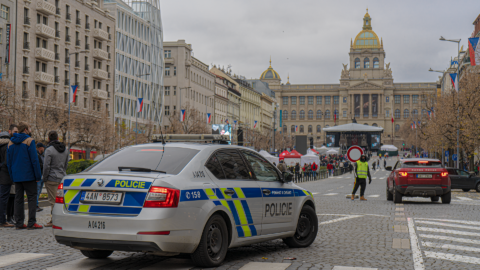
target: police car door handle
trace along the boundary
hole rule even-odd
[[[234,190],[227,189],[229,190],[225,190],[224,192],[225,194],[230,196],[236,193],[235,192]]]
[[[263,193],[266,195],[270,195],[271,191],[267,189],[263,189]]]

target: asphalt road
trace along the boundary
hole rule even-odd
[[[349,174],[318,181],[298,184],[314,193],[319,221],[319,233],[315,242],[309,248],[299,249],[290,249],[279,240],[229,250],[224,264],[216,269],[326,269],[330,270],[401,269],[480,269],[480,211],[480,194],[475,192],[454,191],[451,204],[431,203],[430,199],[416,198],[408,198],[400,205],[386,200],[385,187],[385,179],[389,172],[382,170],[372,171],[373,184],[367,185],[366,195],[367,201],[352,200],[345,198],[353,190],[353,175]],[[160,257],[139,253],[115,252],[110,258],[103,260],[87,260],[79,251],[57,244],[53,238],[51,230],[46,228],[42,230],[30,231],[17,231],[13,229],[0,229],[0,269],[190,269],[194,268],[188,256],[179,256],[172,258]],[[44,224],[48,221],[50,209],[45,207],[45,211],[39,213],[38,221]],[[392,165],[394,160],[387,162]]]

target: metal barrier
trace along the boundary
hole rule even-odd
[[[315,181],[327,178],[329,177],[329,174],[327,170],[320,170],[322,171],[314,172],[308,172],[294,173],[293,180],[294,183],[300,183],[304,182]]]

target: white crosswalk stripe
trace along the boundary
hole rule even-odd
[[[430,239],[444,240],[449,241],[453,241],[471,244],[476,244],[480,245],[480,240],[475,240],[463,238],[452,237],[440,235],[421,234],[419,234],[419,237]]]
[[[338,193],[326,193],[328,194],[324,194],[322,195],[329,196],[338,195]]]
[[[427,247],[431,247],[438,248],[460,250],[474,252],[480,252],[480,248],[476,248],[465,246],[456,245],[446,244],[437,243],[429,242],[422,242],[422,245]]]
[[[97,259],[93,260],[88,258],[84,258],[75,260],[52,267],[47,268],[46,270],[60,270],[64,269],[75,270],[81,270],[94,269],[113,262],[118,260],[126,258],[127,257],[121,256],[113,256],[105,259]]]
[[[416,223],[432,225],[444,226],[449,227],[460,228],[465,229],[476,230],[480,230],[480,227],[472,226],[461,225],[455,224],[438,222],[428,221],[416,221]]]
[[[459,196],[455,197],[461,200],[468,201],[472,201],[473,199],[466,197],[457,197]]]
[[[432,258],[445,260],[454,261],[465,263],[476,264],[480,264],[480,258],[473,257],[460,255],[445,253],[438,252],[424,251],[426,257]]]
[[[366,197],[376,198],[380,197],[380,195],[370,195]]]

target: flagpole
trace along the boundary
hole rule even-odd
[[[68,115],[68,123],[67,130],[68,134],[67,138],[68,152],[70,156],[70,118],[71,96],[72,92],[71,81],[71,75],[70,54],[68,55],[69,67],[69,77],[68,81],[69,89],[69,98]]]
[[[135,133],[135,145],[137,145],[137,141],[138,127],[138,98],[137,96],[136,109],[136,126],[135,130],[136,128]]]

